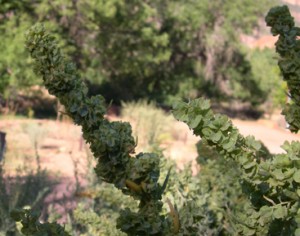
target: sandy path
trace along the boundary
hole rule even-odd
[[[300,135],[296,134],[292,134],[290,131],[278,126],[277,123],[272,122],[264,120],[261,120],[257,122],[255,121],[249,121],[233,120],[234,125],[239,129],[241,134],[246,135],[253,135],[255,138],[260,140],[267,146],[271,153],[280,153],[284,152],[281,148],[280,146],[285,142],[283,141],[300,141]]]

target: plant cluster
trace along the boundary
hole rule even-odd
[[[11,217],[16,221],[20,221],[22,225],[22,229],[21,230],[22,234],[30,236],[38,236],[49,235],[66,236],[70,236],[64,229],[63,227],[56,223],[45,223],[43,224],[39,222],[39,215],[33,212],[29,209],[24,209],[20,210],[15,210],[11,213]]]
[[[25,168],[18,168],[18,174],[14,176],[9,176],[5,171],[2,163],[0,163],[0,190],[1,188],[0,197],[0,236],[9,235],[20,235],[14,220],[10,218],[10,213],[14,210],[25,206],[29,206],[34,211],[39,212],[43,210],[43,201],[52,188],[54,183],[48,179],[48,174],[43,170],[37,167],[36,172]]]
[[[243,137],[226,116],[213,113],[209,101],[202,98],[193,100],[186,103],[179,101],[174,104],[173,111],[175,118],[186,123],[193,130],[195,135],[201,136],[201,142],[198,146],[200,155],[198,160],[204,167],[202,176],[193,177],[188,168],[178,173],[169,168],[172,164],[162,161],[158,153],[141,153],[133,155],[136,144],[131,134],[131,128],[128,123],[107,121],[104,117],[105,108],[103,96],[87,97],[87,90],[74,66],[63,57],[53,37],[47,34],[43,26],[37,25],[27,33],[27,47],[35,61],[35,70],[43,76],[44,83],[51,94],[55,95],[66,108],[66,114],[70,116],[76,124],[82,126],[84,138],[88,142],[97,161],[95,172],[99,178],[121,190],[123,194],[130,196],[139,201],[138,211],[127,208],[122,210],[117,221],[117,228],[129,235],[206,235],[227,234],[252,235],[300,235],[300,142],[284,143],[282,147],[286,153],[271,155],[261,142],[256,140],[251,136]],[[265,19],[271,27],[274,34],[281,34],[276,45],[281,57],[279,64],[290,91],[292,102],[284,110],[292,132],[299,130],[297,111],[299,104],[297,71],[299,58],[297,52],[299,45],[297,38],[299,30],[295,27],[287,7],[272,8]],[[23,228],[36,224],[37,219],[24,210],[15,215],[16,220],[23,219]],[[45,229],[56,230],[56,235],[68,235],[63,229],[55,224],[42,226],[38,225],[36,235]],[[206,173],[212,166],[217,167],[222,181],[207,177],[212,172]],[[81,221],[88,222],[93,219],[97,222],[100,218],[94,214],[84,215],[80,213]],[[163,192],[169,207],[169,218],[163,205]],[[159,175],[164,177],[164,184],[159,183]],[[25,221],[23,217],[33,219],[33,221]],[[223,176],[226,171],[231,171]],[[31,222],[28,226],[25,222]]]
[[[244,193],[249,197],[251,204],[248,209],[240,213],[239,217],[241,220],[238,231],[246,235],[252,235],[257,234],[261,235],[272,234],[291,235],[300,233],[300,227],[299,223],[300,213],[299,207],[300,187],[300,168],[299,163],[300,142],[287,143],[286,141],[282,147],[287,154],[270,155],[262,145],[251,136],[243,137],[225,115],[214,114],[210,107],[209,100],[197,99],[187,103],[179,102],[174,105],[174,114],[177,119],[187,123],[189,127],[193,130],[195,135],[201,136],[203,141],[214,148],[225,159],[232,160],[238,164],[242,170],[241,181]],[[292,100],[292,104],[288,104],[283,112],[286,116],[292,132],[298,131],[298,124],[299,120],[295,114],[296,110],[299,106],[298,94],[299,90],[296,88],[299,83],[299,75],[293,66],[296,66],[299,59],[296,53],[294,45],[299,45],[296,39],[298,28],[294,28],[294,23],[287,6],[271,8],[266,18],[266,21],[274,35],[280,34],[279,40],[276,44],[277,50],[283,58],[279,60],[279,65],[289,88]]]
[[[131,134],[131,126],[125,122],[110,122],[104,118],[105,108],[105,102],[102,96],[98,95],[90,98],[87,95],[87,89],[75,68],[74,64],[65,60],[56,44],[54,38],[47,33],[41,24],[30,29],[26,36],[26,43],[27,47],[35,61],[35,71],[43,76],[44,84],[51,94],[55,95],[66,108],[66,114],[70,116],[76,124],[82,126],[83,137],[89,144],[92,151],[97,160],[95,171],[98,177],[104,181],[113,184],[125,194],[131,196],[140,202],[138,212],[134,212],[129,209],[123,210],[118,218],[117,225],[122,231],[132,235],[157,235],[166,234],[171,227],[170,222],[167,217],[161,214],[162,205],[161,198],[167,181],[167,177],[163,185],[159,184],[159,156],[153,153],[140,153],[135,156],[133,155],[136,144]]]
[[[136,138],[137,136],[137,144],[138,142],[137,151],[141,146],[144,151],[150,149],[159,148],[158,145],[167,140],[172,140],[171,131],[174,125],[175,121],[174,117],[171,114],[167,115],[165,111],[157,107],[157,105],[153,102],[148,102],[145,100],[141,100],[136,102],[132,102],[122,103],[121,119],[129,121],[133,128],[133,133]]]
[[[279,39],[276,43],[276,50],[280,57],[278,64],[283,75],[283,79],[287,82],[288,90],[288,95],[291,99],[291,102],[286,104],[282,112],[290,126],[289,125],[289,129],[293,132],[298,132],[300,128],[300,94],[299,87],[300,83],[299,79],[300,69],[300,56],[299,58],[300,43],[299,39],[296,37],[300,36],[300,28],[295,26],[294,18],[291,15],[287,6],[272,8],[266,18],[267,25],[271,27],[271,31],[274,36],[279,35]]]

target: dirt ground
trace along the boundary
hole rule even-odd
[[[36,155],[38,154],[42,168],[48,170],[51,175],[59,178],[60,183],[56,185],[52,195],[47,196],[46,202],[50,203],[55,200],[66,198],[73,198],[76,184],[75,172],[77,173],[78,179],[81,185],[85,185],[86,180],[87,162],[88,149],[82,139],[80,127],[78,127],[69,122],[60,122],[48,120],[10,120],[0,119],[0,131],[7,132],[7,150],[5,158],[5,168],[7,173],[14,174],[15,168],[23,165],[32,166],[36,166]],[[234,119],[233,123],[240,131],[244,135],[252,135],[261,140],[269,149],[273,153],[280,153],[284,151],[279,147],[286,141],[300,140],[300,135],[292,134],[285,128],[285,124],[282,117],[279,116],[270,120],[246,121]],[[172,132],[173,140],[164,142],[162,146],[164,149],[165,156],[175,160],[180,168],[191,161],[195,161],[197,154],[195,145],[200,138],[194,136],[185,124],[177,122]],[[69,200],[67,208],[74,208],[75,202]],[[193,165],[193,172],[198,172],[197,165]],[[37,148],[34,148],[35,143]]]
[[[27,157],[31,157],[30,161],[34,164],[35,160],[34,142],[37,141],[37,150],[40,157],[42,168],[47,169],[54,174],[70,178],[73,178],[75,169],[80,172],[86,170],[85,161],[88,150],[82,139],[80,127],[78,127],[69,122],[60,122],[48,120],[14,120],[0,120],[0,131],[7,132],[7,147],[6,168],[11,169],[25,162]],[[269,120],[247,121],[234,119],[233,123],[240,131],[244,135],[252,135],[257,139],[261,140],[269,149],[273,153],[280,153],[284,151],[279,147],[286,141],[291,141],[296,140],[300,141],[300,135],[290,133],[284,126],[283,117],[278,117],[277,119]],[[165,156],[177,161],[179,166],[181,166],[195,159],[197,155],[195,145],[200,138],[194,136],[185,124],[178,122],[174,128],[173,135],[174,137],[172,141],[167,141],[161,145],[164,149]]]

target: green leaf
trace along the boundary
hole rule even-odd
[[[256,162],[254,161],[250,161],[252,162],[248,162],[248,163],[243,165],[244,169],[246,169],[246,170],[251,168],[255,166],[256,164]]]
[[[287,168],[285,172],[284,170],[284,173],[285,179],[290,178],[292,177],[295,171],[295,169],[293,168]]]
[[[222,136],[222,133],[220,132],[216,132],[218,133],[213,133],[215,134],[211,135],[211,137],[210,137],[213,142],[215,143],[219,142]]]
[[[293,177],[294,181],[298,183],[300,183],[300,170],[298,170],[294,173]]]
[[[300,198],[300,189],[297,189],[297,193]]]
[[[211,136],[213,133],[211,130],[212,129],[206,128],[205,127],[202,131],[202,132],[206,138]]]
[[[233,147],[235,143],[233,140],[230,140],[230,141],[222,145],[222,147],[226,150],[231,150]]]
[[[295,231],[295,236],[300,236],[300,228],[297,228]]]
[[[256,231],[257,230],[253,229],[247,228],[244,232],[245,236],[250,236],[255,235]]]
[[[287,141],[286,140],[283,144],[282,146],[281,144],[281,147],[283,150],[288,151],[290,148],[290,143]]]
[[[190,122],[189,127],[192,129],[196,128],[198,126],[202,119],[202,117],[203,116],[199,115],[194,118],[196,119],[194,119]]]
[[[300,200],[299,199],[297,195],[294,191],[291,191],[287,189],[283,189],[283,194],[289,198],[298,201],[296,200]]]
[[[255,140],[256,139],[252,136],[248,136],[245,138],[246,144],[247,145],[249,145],[247,146],[254,148],[257,152],[261,147],[261,143],[259,141]]]
[[[262,206],[264,207],[261,207],[259,211],[261,216],[260,217],[259,221],[258,221],[261,226],[263,226],[267,224],[271,221],[272,212],[272,208],[267,206]]]
[[[274,218],[279,219],[284,219],[287,215],[287,208],[281,205],[277,205],[274,209],[273,214]]]
[[[272,173],[277,180],[283,180],[285,178],[284,174],[283,174],[281,169],[275,169]]]
[[[228,128],[232,125],[231,124],[228,120],[227,118],[226,121],[225,121],[220,129],[221,131],[225,131],[229,129]]]
[[[80,108],[79,112],[81,117],[83,117],[87,115],[88,113],[88,108],[85,106],[84,106]]]
[[[208,110],[210,107],[210,101],[208,100],[204,100],[201,105],[201,109],[204,110]]]
[[[281,154],[280,155],[276,155],[273,160],[274,165],[281,168],[283,167],[287,167],[288,166],[292,164],[290,163],[292,163],[287,155]]]

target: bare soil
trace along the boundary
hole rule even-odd
[[[74,199],[74,194],[76,182],[75,175],[77,172],[78,180],[82,186],[86,183],[85,174],[87,170],[87,157],[88,151],[83,142],[80,128],[68,122],[60,122],[48,120],[8,120],[2,119],[0,122],[0,131],[7,132],[7,150],[5,160],[5,166],[6,172],[11,174],[15,173],[16,167],[24,165],[31,166],[36,166],[36,155],[34,147],[35,136],[37,139],[37,151],[42,168],[48,170],[53,177],[59,178],[59,183],[55,188],[52,194],[47,197],[46,202],[50,203],[54,201],[59,201],[63,199]],[[280,153],[284,151],[280,147],[285,140],[290,141],[296,140],[300,142],[300,135],[292,134],[285,128],[285,124],[282,117],[279,116],[270,120],[247,121],[234,119],[233,123],[240,131],[244,135],[252,135],[261,140],[269,149],[273,153]],[[193,162],[197,156],[195,144],[198,142],[199,138],[194,136],[185,124],[177,122],[172,133],[173,140],[169,141],[165,141],[162,145],[166,157],[176,160],[179,169],[191,161]],[[74,200],[66,201],[65,209],[69,209],[73,208],[75,204]],[[198,172],[197,165],[193,165],[193,172]]]
[[[84,172],[86,167],[86,156],[88,152],[82,139],[80,127],[76,126],[69,122],[60,122],[48,120],[30,120],[25,119],[19,120],[14,119],[12,120],[0,120],[0,131],[7,132],[7,155],[5,160],[7,169],[11,171],[23,163],[35,165],[35,155],[33,139],[38,138],[37,142],[38,150],[42,167],[48,170],[52,173],[62,177],[73,178],[75,171]],[[291,141],[295,140],[300,141],[300,135],[291,133],[284,127],[284,123],[281,116],[276,119],[270,120],[247,121],[236,119],[233,120],[233,124],[238,128],[243,135],[252,135],[257,139],[261,140],[269,149],[273,153],[280,153],[284,151],[279,147],[286,141]],[[195,145],[198,142],[199,138],[193,135],[185,124],[177,122],[172,132],[173,140],[166,140],[162,145],[166,156],[177,161],[179,167],[195,159],[197,155]],[[28,133],[32,124],[38,125],[31,128],[35,130]]]

